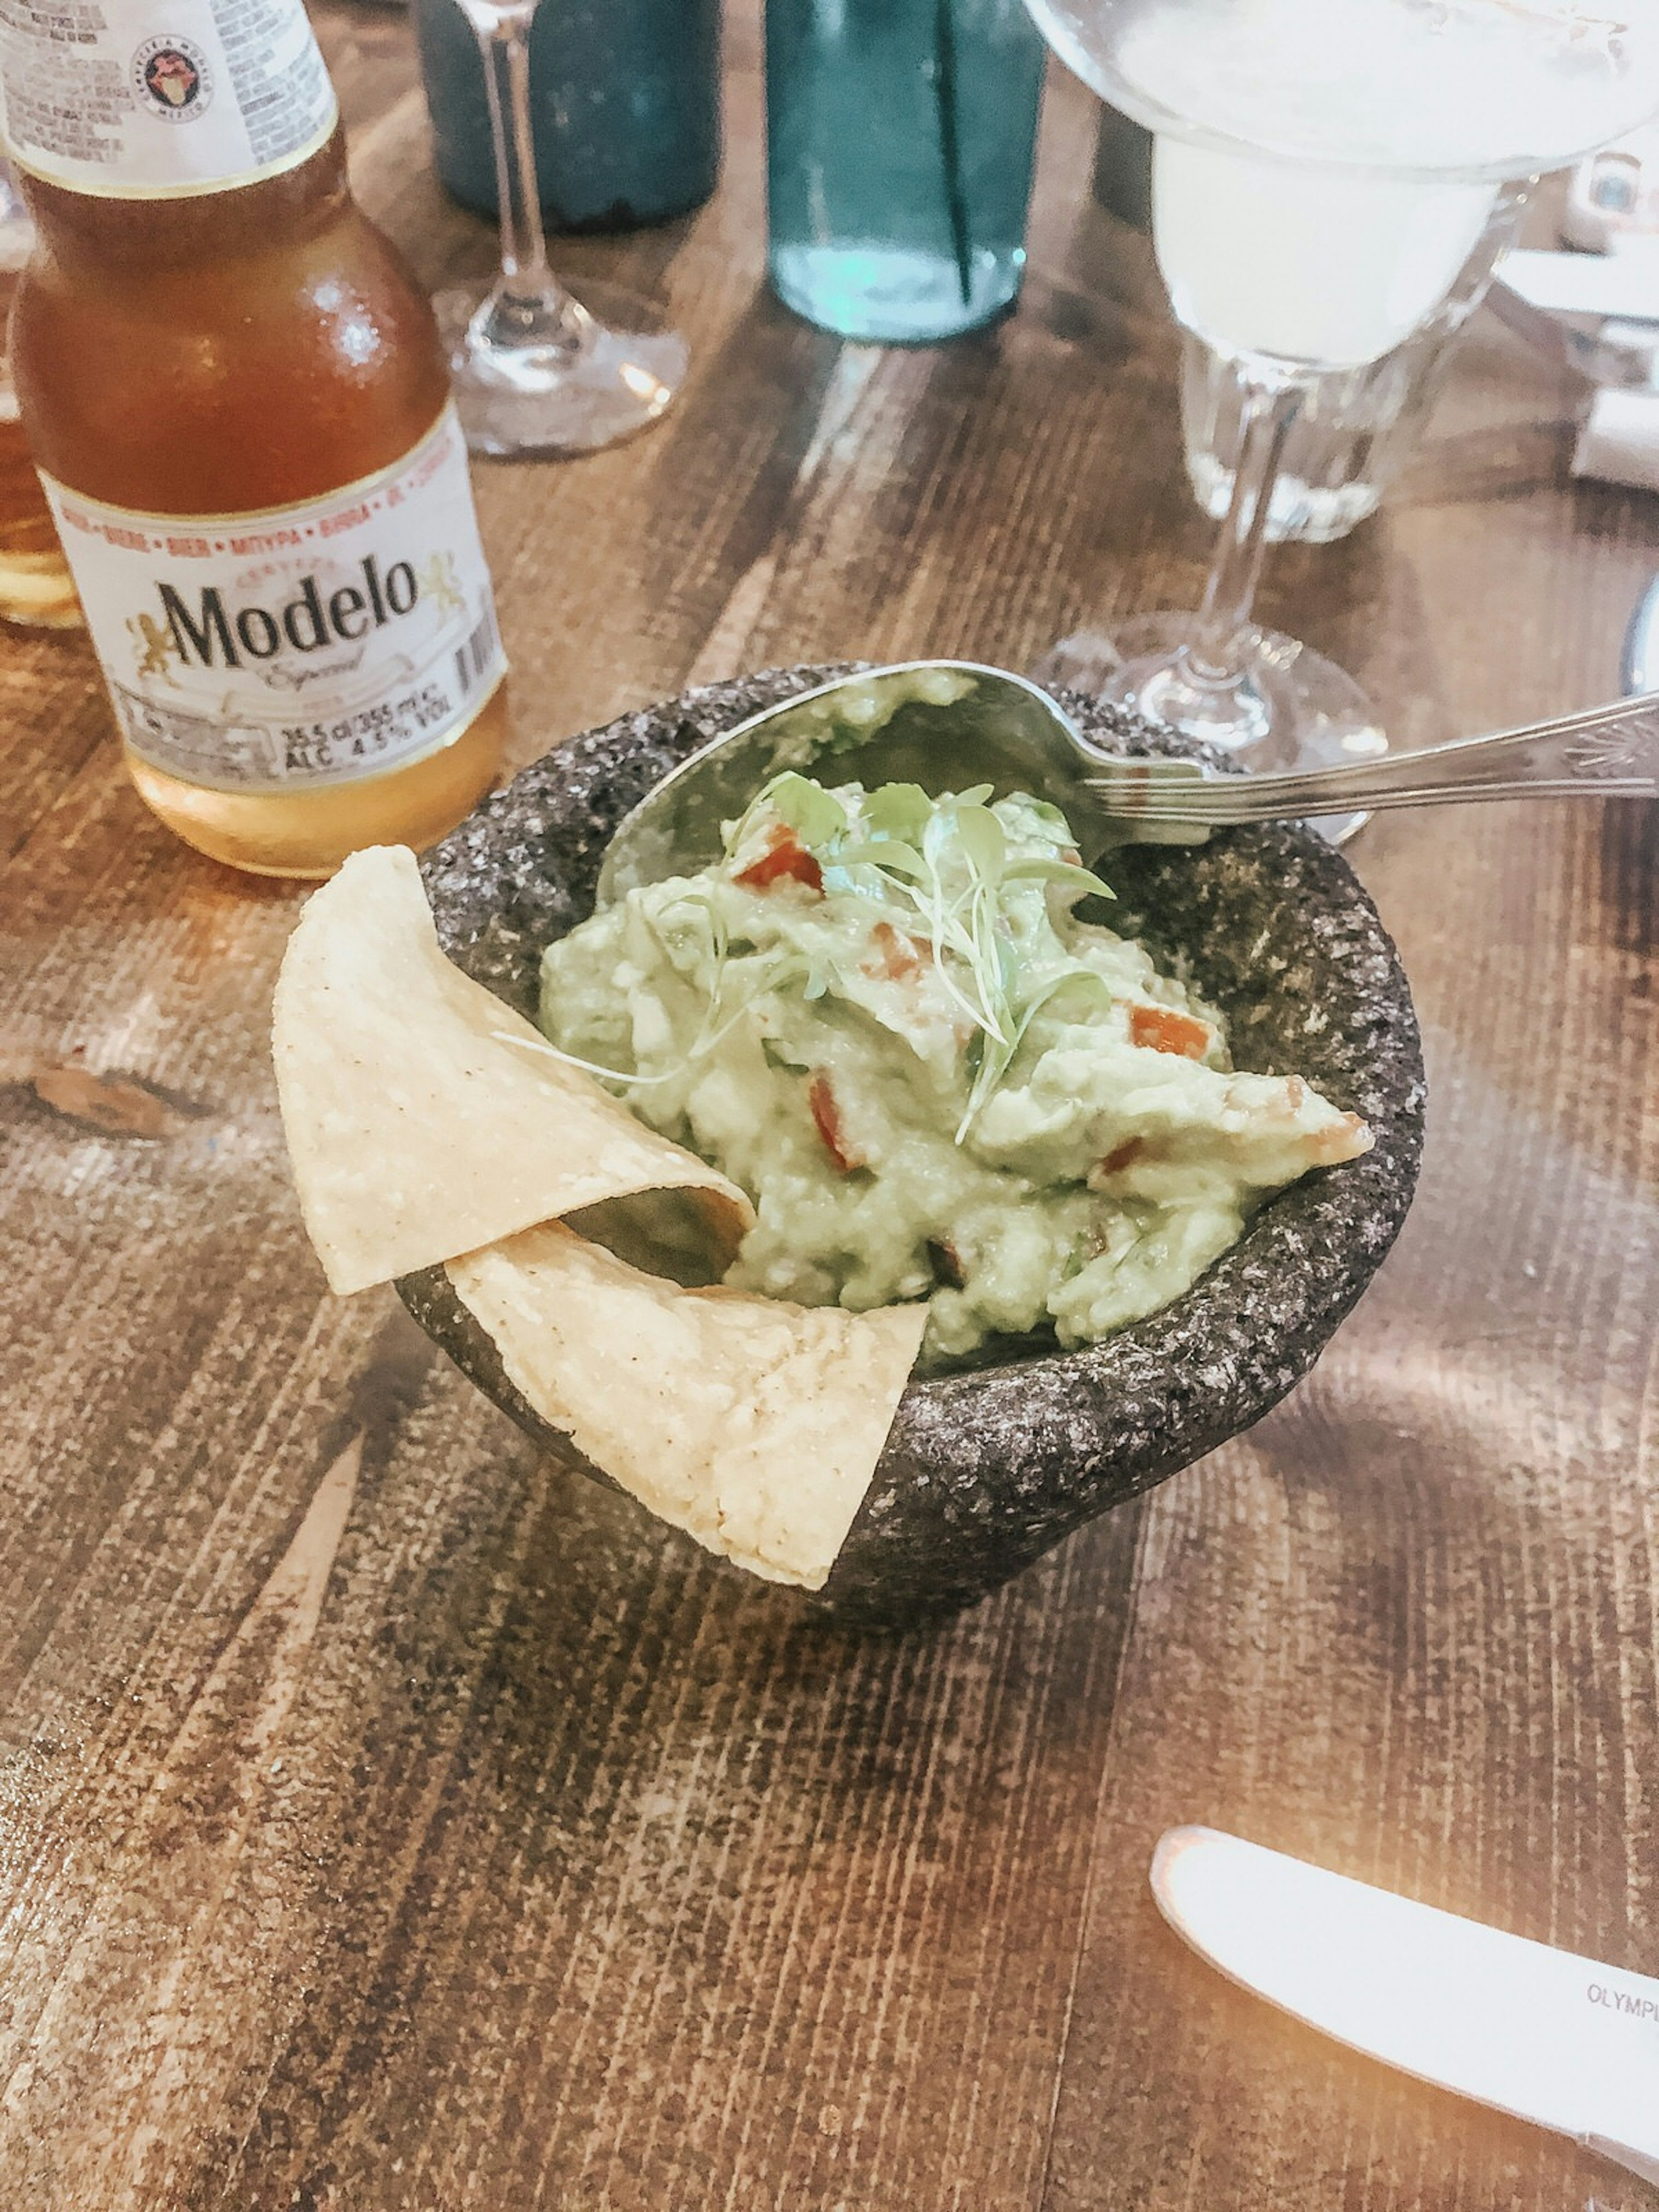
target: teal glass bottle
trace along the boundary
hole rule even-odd
[[[720,150],[719,106],[720,0],[545,0],[531,27],[531,103],[540,198],[549,224],[567,231],[629,228],[665,220],[699,205],[714,189]],[[476,35],[455,0],[414,0],[414,12],[439,176],[454,198],[483,213],[496,214],[496,183],[483,72]]]
[[[1044,57],[1043,43],[1020,0],[766,0],[769,276],[787,306],[813,322],[854,338],[915,343],[939,340],[988,322],[1012,303],[1019,289]]]

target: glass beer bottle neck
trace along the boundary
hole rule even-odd
[[[184,197],[121,197],[87,193],[25,172],[20,180],[46,252],[65,276],[116,288],[143,284],[161,273],[215,269],[230,260],[291,249],[353,212],[343,134],[337,124],[328,139],[302,163],[250,183]]]
[[[0,9],[0,82],[8,149],[15,167],[45,185],[107,204],[174,203],[259,187],[308,166],[337,131],[338,104],[301,0],[254,0],[228,9],[218,0],[124,0],[118,8],[76,11],[72,37],[63,34],[64,18],[49,9]]]

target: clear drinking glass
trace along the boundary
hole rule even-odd
[[[448,341],[456,402],[471,451],[497,456],[575,453],[610,445],[650,425],[666,410],[684,380],[688,356],[683,339],[661,327],[649,307],[607,287],[584,284],[580,301],[555,278],[547,258],[532,136],[528,39],[537,0],[461,0],[483,55],[497,174],[501,257],[499,276],[488,294],[447,292],[434,303]]]
[[[1180,324],[1234,362],[1242,393],[1240,437],[1230,501],[1200,607],[1139,617],[1117,628],[1099,656],[1113,667],[1104,694],[1223,748],[1248,766],[1298,769],[1363,757],[1387,749],[1377,716],[1357,684],[1297,641],[1257,629],[1250,614],[1285,445],[1316,380],[1327,371],[1363,369],[1402,344],[1437,310],[1492,218],[1500,185],[1563,163],[1659,111],[1659,8],[1616,22],[1567,0],[1028,0],[1033,15],[1062,58],[1109,101],[1154,131],[1153,225],[1159,264]]]
[[[1267,542],[1335,543],[1375,512],[1411,457],[1433,411],[1457,338],[1487,292],[1499,259],[1518,229],[1532,184],[1526,179],[1501,188],[1485,230],[1446,298],[1412,337],[1378,361],[1356,368],[1328,370],[1311,379],[1286,443],[1269,502],[1264,535]],[[1188,331],[1183,337],[1181,400],[1188,477],[1202,511],[1219,523],[1231,504],[1246,389],[1236,362]]]

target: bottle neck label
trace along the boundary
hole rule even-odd
[[[192,196],[245,186],[298,165],[326,142],[337,118],[335,96],[301,0],[0,0],[0,84],[7,149],[17,167],[86,195],[145,199]]]
[[[285,793],[342,783],[410,763],[460,733],[506,673],[459,422],[452,404],[425,438],[395,465],[313,501],[257,514],[186,516],[139,514],[88,499],[43,473],[42,478],[125,743],[151,766],[197,787],[245,794]]]

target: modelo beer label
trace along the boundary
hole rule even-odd
[[[297,165],[327,141],[337,117],[334,94],[301,0],[0,0],[0,80],[8,149],[21,167],[84,194],[147,198],[194,195],[250,184]]]
[[[151,766],[193,785],[240,793],[275,793],[337,783],[411,762],[466,727],[505,672],[459,427],[451,406],[425,440],[397,465],[315,501],[252,515],[152,516],[104,505],[42,477],[125,739]]]

